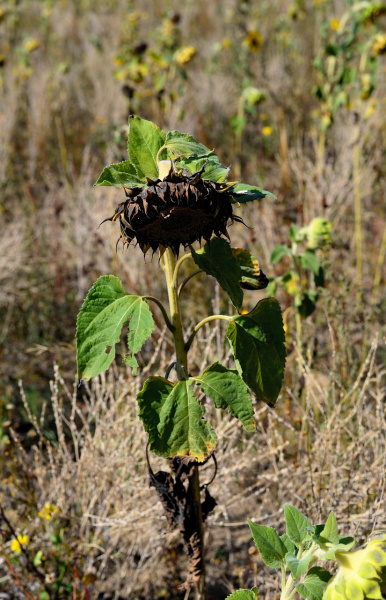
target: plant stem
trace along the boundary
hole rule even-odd
[[[176,353],[176,370],[178,379],[183,380],[187,379],[188,370],[187,367],[187,354],[185,350],[178,295],[177,288],[177,283],[174,279],[176,260],[174,253],[170,248],[167,248],[163,256],[163,266],[166,278],[170,310],[171,322],[174,328],[173,334]]]
[[[360,185],[360,130],[359,123],[357,123],[355,129],[353,155],[353,175],[354,197],[355,238],[356,246],[356,269],[357,289],[356,294],[358,303],[360,302],[362,294],[363,280],[363,274],[362,225],[361,208]]]
[[[223,315],[212,315],[204,319],[196,325],[188,339],[188,340],[185,346],[185,350],[188,351],[190,348],[195,336],[200,328],[207,323],[213,320],[220,319],[225,320],[229,322],[233,319],[231,316]]]
[[[194,555],[193,569],[190,570],[199,573],[199,578],[196,584],[196,600],[206,600],[204,540],[203,522],[201,504],[199,474],[197,463],[193,468],[191,476],[189,478],[186,500],[185,517],[189,522],[190,538],[190,544],[192,548],[197,548],[200,556]],[[179,380],[186,380],[188,376],[187,351],[184,341],[178,292],[177,270],[185,258],[183,256],[177,263],[175,255],[171,249],[167,248],[163,256],[162,264],[166,277],[170,310],[171,323],[173,327],[173,333],[176,356],[176,372]],[[190,256],[186,255],[186,259]]]

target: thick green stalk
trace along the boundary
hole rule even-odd
[[[173,332],[176,355],[176,372],[179,380],[186,380],[188,376],[187,351],[185,346],[181,318],[178,290],[177,270],[183,259],[179,260],[176,266],[176,256],[171,249],[167,248],[163,256],[163,267],[166,277],[170,310],[170,319],[174,329]],[[199,471],[198,465],[195,465],[192,474],[189,479],[186,501],[187,505],[186,510],[190,523],[196,523],[196,528],[194,534],[195,539],[198,543],[200,554],[200,563],[199,567],[201,571],[200,577],[196,585],[196,600],[206,600],[204,537],[203,520],[202,516],[200,492]]]
[[[163,266],[166,278],[167,284],[171,322],[174,327],[173,335],[176,353],[176,369],[178,380],[184,380],[188,378],[187,359],[187,354],[185,350],[178,294],[178,287],[174,277],[176,261],[175,255],[171,249],[167,248],[163,256]]]

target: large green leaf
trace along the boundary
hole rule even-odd
[[[274,404],[280,391],[285,364],[285,341],[282,317],[279,303],[273,298],[268,298],[259,302],[255,308],[248,314],[235,317],[229,324],[226,334],[231,344],[237,368],[241,376],[252,392],[256,394],[258,398],[269,404]]]
[[[112,186],[121,187],[122,184],[128,187],[142,187],[145,185],[143,181],[138,178],[137,171],[130,161],[125,161],[123,162],[109,165],[105,167],[94,185],[97,186]]]
[[[199,376],[194,378],[196,384],[201,386],[205,394],[213,400],[216,407],[224,409],[229,408],[229,412],[243,423],[246,429],[251,431],[255,430],[255,423],[252,403],[247,391],[247,387],[236,370],[231,370],[216,362],[210,366]]]
[[[240,284],[243,289],[253,290],[257,290],[266,288],[268,284],[268,280],[264,273],[260,268],[258,259],[252,255],[249,251],[241,248],[232,248],[232,252],[240,267],[242,272],[241,282]]]
[[[177,168],[186,170],[193,174],[198,171],[206,164],[204,171],[202,175],[202,179],[218,182],[223,182],[226,180],[229,170],[229,168],[224,167],[220,162],[216,154],[212,154],[202,157],[191,157],[178,159],[175,164]]]
[[[286,525],[286,532],[291,541],[298,546],[304,542],[311,539],[312,535],[312,527],[310,521],[296,508],[289,504],[285,504],[284,509]]]
[[[130,160],[137,173],[138,178],[145,183],[147,177],[151,179],[157,179],[159,174],[158,170],[157,155],[158,152],[165,142],[166,134],[153,123],[135,116],[131,116],[129,123],[128,150]]]
[[[324,592],[328,582],[332,576],[328,571],[320,567],[312,567],[308,572],[303,582],[296,585],[296,589],[302,597],[308,600],[322,600]]]
[[[174,384],[161,377],[150,377],[145,383],[137,398],[140,408],[140,415],[149,438],[150,448],[154,453],[162,457],[181,456],[192,456],[199,462],[203,462],[215,447],[216,435],[208,422],[203,419],[204,408],[193,395],[192,388],[193,380],[180,381]]]
[[[130,319],[128,339],[129,349],[134,353],[138,352],[146,338],[150,335],[154,327],[152,316],[145,300],[138,296],[128,294],[124,289],[121,282],[117,277],[111,275],[101,277],[94,283],[85,300],[78,316],[77,325],[77,350],[78,378],[86,380],[101,373],[109,367],[115,356],[115,345],[119,340],[123,325]]]
[[[285,546],[274,529],[271,527],[255,524],[252,520],[247,520],[252,533],[254,541],[265,564],[273,568],[281,568],[285,555],[287,551]]]
[[[243,292],[240,285],[242,274],[241,269],[237,261],[233,255],[230,245],[225,239],[219,238],[214,238],[208,243],[204,247],[197,252],[191,247],[192,256],[197,265],[208,274],[216,278],[219,284],[228,295],[237,309],[241,307],[243,300]]]
[[[196,141],[191,135],[179,132],[179,131],[174,130],[168,132],[166,135],[166,139],[164,143],[165,148],[176,157],[187,157],[191,156],[200,157],[209,155],[212,151],[204,145]]]
[[[267,196],[276,199],[276,196],[270,192],[269,192],[258,187],[246,184],[239,183],[232,187],[231,193],[236,203],[243,204],[253,201],[257,199],[261,199]]]

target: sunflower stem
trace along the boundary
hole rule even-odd
[[[171,249],[167,247],[162,259],[162,266],[165,273],[167,284],[171,321],[174,328],[173,332],[176,357],[176,372],[179,380],[186,380],[188,376],[187,353],[184,342],[180,308],[178,293],[177,271],[179,266],[188,255],[186,255],[177,261],[175,255]],[[186,500],[187,504],[186,511],[191,522],[196,524],[195,532],[192,536],[199,552],[199,562],[196,555],[194,559],[193,570],[197,571],[198,564],[200,574],[196,586],[195,594],[196,600],[206,600],[205,581],[205,562],[203,521],[201,505],[199,473],[199,469],[196,463],[189,478]]]
[[[176,354],[176,370],[178,379],[183,380],[187,379],[188,368],[187,367],[187,353],[185,349],[181,318],[179,301],[178,296],[177,283],[175,279],[176,259],[175,255],[171,249],[167,248],[163,256],[163,268],[165,273],[167,284],[171,321],[174,328],[173,335]]]

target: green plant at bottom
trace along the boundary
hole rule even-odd
[[[343,537],[339,535],[335,514],[331,512],[326,523],[314,526],[299,510],[288,504],[284,504],[286,533],[280,536],[274,528],[256,524],[250,520],[248,521],[254,541],[264,563],[269,567],[281,570],[282,580],[280,600],[290,600],[299,596],[308,600],[383,600],[382,587],[386,582],[386,532],[376,532],[364,548],[352,551],[355,541],[353,537]],[[230,595],[226,600],[259,600],[259,590],[255,587],[250,590],[238,590]],[[337,570],[335,575],[325,568],[314,564],[319,561],[337,564]]]

